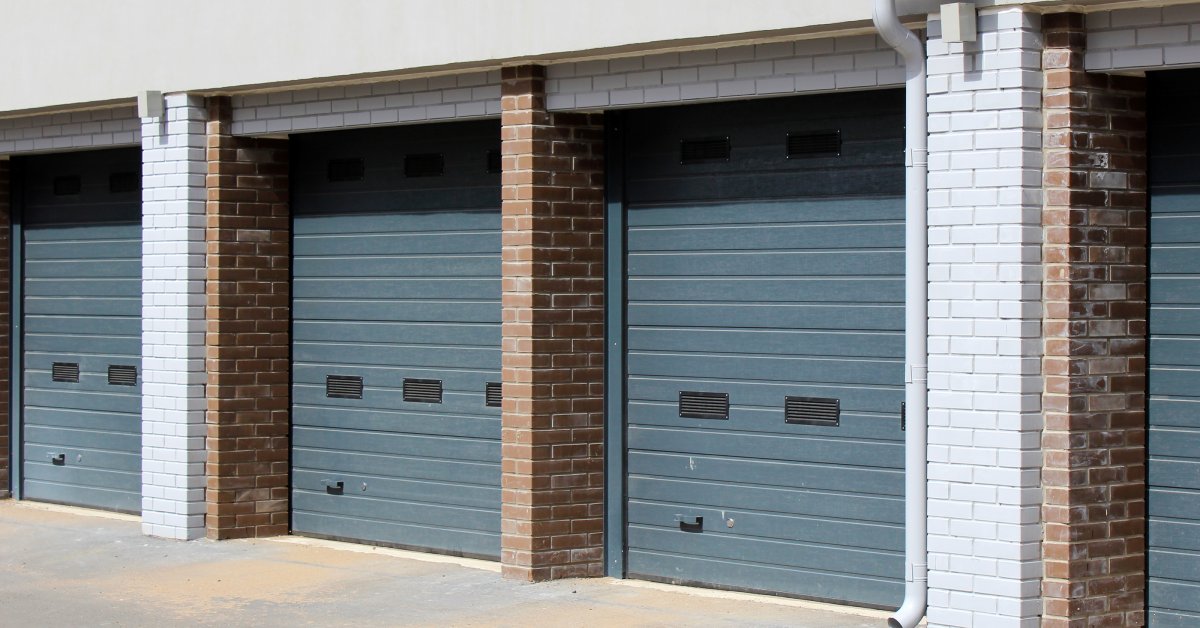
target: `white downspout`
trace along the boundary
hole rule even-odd
[[[907,419],[905,449],[905,597],[902,605],[888,620],[889,628],[913,628],[925,615],[927,603],[927,338],[927,170],[927,119],[926,58],[923,44],[913,32],[902,25],[898,18],[894,0],[873,0],[873,22],[881,37],[904,58],[906,71],[906,139],[905,340],[905,398]]]

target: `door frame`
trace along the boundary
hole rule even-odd
[[[10,333],[8,362],[9,370],[9,480],[12,499],[23,500],[23,382],[24,378],[23,359],[23,308],[24,260],[23,231],[24,197],[24,165],[21,159],[10,159],[10,218],[9,299]]]
[[[626,578],[626,423],[625,419],[626,403],[626,244],[624,178],[625,174],[623,129],[625,117],[621,112],[605,112],[605,229],[604,310],[605,346],[604,365],[605,416],[604,431],[605,465],[605,499],[604,536],[605,574],[610,577]]]

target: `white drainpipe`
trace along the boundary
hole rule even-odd
[[[881,37],[904,57],[906,72],[906,145],[905,334],[905,397],[907,416],[905,455],[906,480],[905,485],[905,597],[902,605],[888,620],[889,628],[913,628],[925,615],[927,603],[927,410],[928,406],[927,361],[927,170],[927,154],[926,58],[923,44],[913,32],[902,25],[898,18],[894,0],[873,0],[873,22]]]

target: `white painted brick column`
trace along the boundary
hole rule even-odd
[[[204,98],[182,94],[167,95],[164,117],[142,119],[143,171],[143,277],[142,362],[143,384],[142,411],[143,446],[142,519],[145,534],[180,539],[194,539],[204,535],[205,499],[205,400],[204,387],[206,143]]]
[[[1040,613],[1040,561],[1041,302],[1041,58],[1040,16],[1015,8],[980,12],[978,42],[963,44],[943,44],[936,15],[930,15],[929,39],[930,285],[929,548],[930,626],[1037,626]]]

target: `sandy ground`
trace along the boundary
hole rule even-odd
[[[609,579],[582,579],[533,584],[502,580],[495,564],[290,537],[266,540],[178,542],[142,536],[136,518],[10,501],[0,503],[0,627],[56,625],[113,626],[557,626],[774,626],[840,628],[885,626],[883,612]]]

